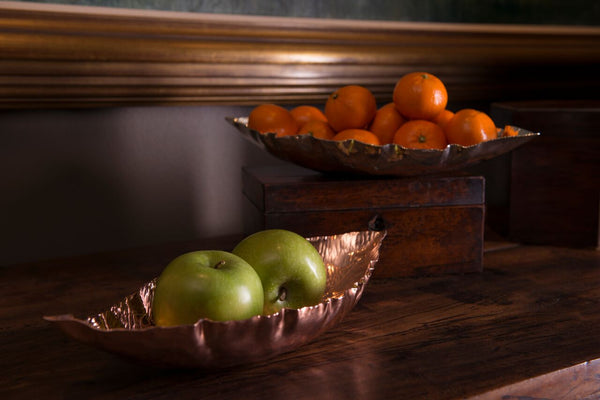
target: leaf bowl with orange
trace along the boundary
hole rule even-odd
[[[229,117],[225,118],[246,138],[278,158],[321,172],[342,172],[367,175],[406,176],[424,175],[461,169],[509,152],[531,140],[540,134],[509,125],[500,130],[488,115],[481,111],[472,109],[464,109],[454,112],[447,109],[448,93],[441,79],[427,72],[412,72],[401,77],[395,86],[392,95],[393,101],[377,108],[375,97],[368,88],[357,85],[344,86],[332,92],[325,102],[323,111],[314,106],[299,106],[289,111],[281,107],[259,105],[251,112],[250,117]],[[285,127],[278,126],[280,121]]]
[[[362,175],[397,176],[419,176],[461,169],[501,155],[509,152],[528,142],[539,134],[518,127],[510,126],[510,132],[518,132],[513,136],[505,136],[506,127],[500,131],[498,138],[470,146],[449,143],[443,150],[431,149],[417,149],[407,148],[397,144],[374,145],[355,140],[339,141],[320,139],[310,135],[299,135],[278,137],[273,133],[262,134],[248,128],[246,117],[228,117],[227,119],[244,137],[269,153],[283,160],[291,162],[300,166],[322,172],[344,172]]]

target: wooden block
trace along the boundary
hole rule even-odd
[[[262,229],[281,228],[293,230],[304,236],[327,235],[376,228],[377,223],[383,222],[388,233],[382,247],[375,275],[381,277],[426,275],[482,271],[484,199],[484,181],[482,177],[470,176],[457,176],[406,178],[352,178],[323,174],[291,167],[287,169],[243,169],[243,188],[246,199],[245,222],[246,234]]]
[[[542,135],[511,154],[510,193],[506,231],[511,240],[525,243],[559,245],[579,247],[599,246],[600,234],[599,222],[600,212],[600,101],[534,101],[530,102],[500,103],[492,105],[492,113],[497,123],[516,125],[532,131],[539,131]]]

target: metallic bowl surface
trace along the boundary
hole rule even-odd
[[[84,319],[79,319],[70,314],[44,317],[74,339],[102,349],[131,359],[158,366],[206,368],[224,367],[263,360],[294,349],[313,340],[323,332],[340,322],[359,300],[379,258],[379,250],[386,231],[361,231],[329,236],[323,236],[308,238],[323,257],[327,270],[327,283],[323,301],[317,305],[298,309],[285,309],[271,315],[254,317],[240,321],[217,322],[209,320],[200,320],[194,324],[171,327],[157,327],[152,322],[152,301],[156,280],[151,281],[104,312]]]
[[[247,126],[248,117],[227,117],[226,120],[239,130],[244,137],[273,155],[279,158],[307,168],[322,172],[343,172],[368,175],[397,176],[415,176],[431,174],[461,169],[509,152],[540,135],[518,127],[512,127],[518,132],[518,136],[504,136],[504,130],[500,131],[498,138],[470,146],[450,144],[443,150],[433,150],[409,149],[393,144],[376,146],[356,141],[334,141],[315,138],[311,135],[301,135],[278,137],[273,133],[261,134]]]

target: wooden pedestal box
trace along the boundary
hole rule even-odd
[[[494,120],[501,124],[510,124],[541,133],[541,136],[513,152],[510,159],[510,168],[508,218],[504,219],[509,226],[499,228],[512,240],[524,243],[558,245],[577,247],[595,247],[599,245],[600,185],[600,101],[536,101],[492,104],[492,113]]]
[[[403,178],[352,178],[335,175],[325,175],[300,168],[243,168],[243,191],[246,203],[244,212],[246,234],[264,229],[277,228],[289,229],[307,237],[365,230],[384,224],[387,234],[380,252],[380,258],[375,271],[374,277],[388,277],[430,275],[449,273],[480,272],[482,268],[484,217],[484,179],[479,176],[458,176]]]

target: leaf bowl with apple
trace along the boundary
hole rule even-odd
[[[297,292],[292,263],[284,269],[291,273],[271,272],[267,261],[259,274],[269,275],[269,281],[262,277],[264,297],[258,301],[263,309],[260,313],[258,303],[243,299],[256,298],[257,287],[251,277],[236,290],[241,294],[230,299],[235,305],[223,308],[217,307],[208,311],[186,309],[181,321],[163,309],[166,320],[156,325],[155,295],[169,296],[170,288],[160,294],[157,289],[170,264],[160,277],[149,282],[102,313],[84,318],[77,318],[70,314],[44,317],[72,338],[107,351],[150,365],[178,367],[205,368],[225,367],[264,360],[295,349],[315,339],[325,331],[339,323],[353,308],[359,300],[371,276],[379,257],[379,249],[387,232],[369,230],[335,235],[306,238],[322,258],[325,273],[324,286],[321,291],[319,274],[305,277],[316,283],[307,292],[320,292],[320,298],[314,299],[311,293]],[[240,242],[233,251],[233,258],[222,264],[220,257],[212,258],[215,254],[203,254],[205,267],[215,269],[216,278],[209,286],[216,288],[231,285],[229,277],[245,270],[239,259],[256,253],[244,247],[256,248],[251,235],[246,243]],[[258,246],[263,254],[269,254],[279,238],[262,237]],[[209,317],[201,317],[196,321],[187,311],[198,313],[212,312]],[[185,254],[179,257],[179,263],[192,256]],[[230,309],[244,311],[240,314],[230,315]],[[305,306],[297,307],[295,302],[299,297]],[[292,252],[303,253],[304,249],[292,247]],[[180,279],[175,269],[174,280]],[[232,293],[230,287],[225,292]]]

